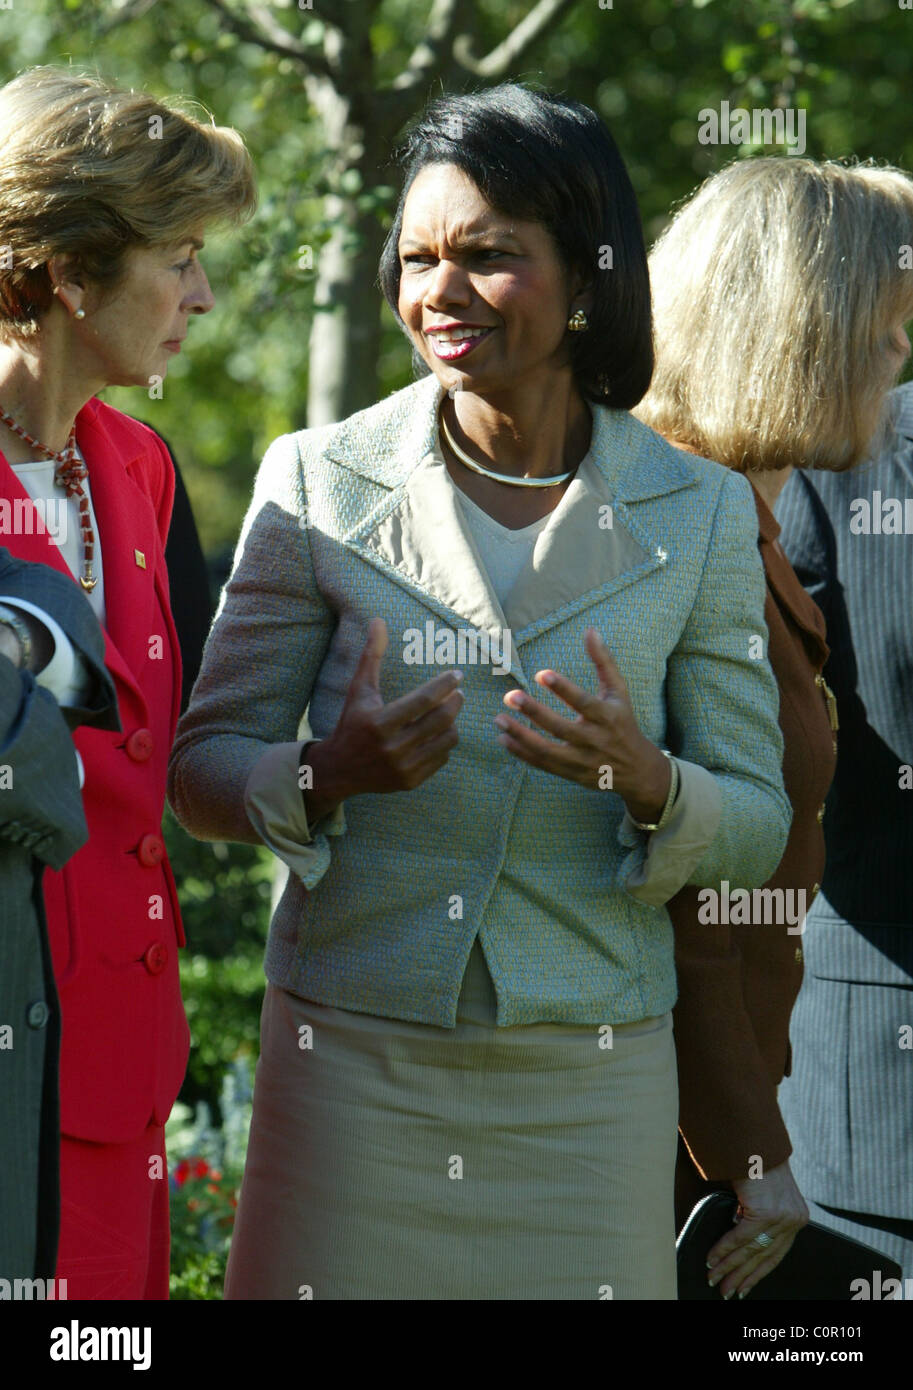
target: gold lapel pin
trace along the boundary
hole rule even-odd
[[[146,561],[144,553],[138,549],[134,550],[135,561],[138,567],[145,570],[146,568]]]

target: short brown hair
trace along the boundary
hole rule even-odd
[[[51,302],[51,285],[46,263],[53,255],[72,255],[87,278],[104,288],[114,287],[121,273],[124,255],[130,248],[188,242],[194,229],[213,221],[241,222],[257,206],[253,163],[237,131],[201,121],[141,92],[120,90],[95,77],[62,68],[38,67],[19,75],[0,90],[0,251],[0,334],[24,336],[34,333]]]

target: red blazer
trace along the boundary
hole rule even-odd
[[[179,712],[182,665],[171,612],[164,551],[175,488],[173,465],[165,446],[151,430],[94,398],[76,416],[77,441],[87,462],[101,546],[106,606],[106,665],[115,682],[123,733],[79,728],[73,736],[85,767],[84,805],[90,840],[59,872],[45,872],[43,883],[49,936],[62,1014],[60,1074],[62,1133],[97,1142],[124,1142],[140,1135],[149,1122],[165,1122],[183,1079],[189,1048],[189,1032],[180,995],[177,948],[185,944],[176,891],[161,833],[168,759]],[[4,538],[13,555],[50,565],[73,577],[36,513],[35,534]],[[0,496],[27,500],[28,495],[0,453]]]

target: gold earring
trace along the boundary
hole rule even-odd
[[[74,318],[78,320],[83,320],[86,316],[85,310],[79,307],[74,314]]]
[[[587,330],[589,326],[588,320],[584,311],[579,308],[569,319],[567,325],[568,330],[572,332],[579,332]]]

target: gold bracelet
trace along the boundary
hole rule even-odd
[[[653,832],[664,827],[670,817],[679,788],[680,776],[677,762],[667,750],[661,750],[670,762],[671,777],[669,791],[659,820],[655,823],[642,823],[631,817],[633,824],[640,830],[646,832]]]

